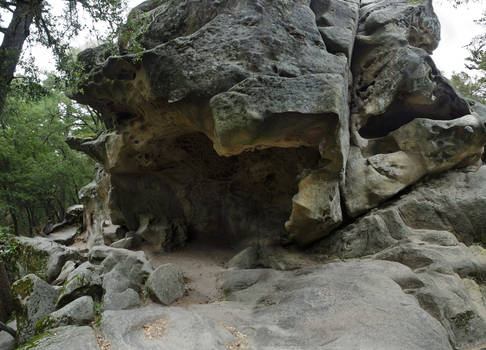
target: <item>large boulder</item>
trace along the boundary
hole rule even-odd
[[[482,166],[477,172],[464,172],[452,171],[416,185],[411,192],[381,208],[365,215],[354,223],[324,239],[313,247],[312,251],[328,258],[353,259],[364,257],[397,262],[407,266],[413,270],[420,281],[421,287],[408,291],[415,296],[423,308],[440,321],[449,334],[452,344],[457,348],[466,348],[486,342],[486,305],[484,301],[486,268],[486,250],[481,246],[485,243],[484,211],[486,200],[486,166]]]
[[[35,274],[48,282],[52,282],[59,274],[66,261],[71,260],[76,260],[80,258],[79,249],[75,248],[70,248],[57,243],[47,238],[39,237],[30,238],[21,236],[15,237],[16,245],[14,252],[6,257],[5,261],[10,280],[15,281],[29,274]]]
[[[103,281],[102,286],[104,291],[103,298],[103,310],[118,310],[138,306],[142,303],[140,297],[144,291],[143,287],[150,274],[152,273],[152,266],[145,256],[144,251],[132,251],[120,248],[106,247],[99,246],[92,249],[90,256],[91,261],[99,261],[103,259],[100,265],[103,276]]]
[[[15,282],[12,286],[12,296],[14,304],[14,308],[16,313],[18,340],[22,344],[34,337],[36,323],[41,319],[55,310],[58,293],[56,289],[40,278],[33,274],[30,274]]]
[[[70,325],[86,325],[95,319],[93,298],[89,296],[84,296],[75,300],[58,310],[51,313],[37,322],[35,328],[35,333],[38,334],[42,333],[50,329]]]
[[[103,293],[102,283],[103,285],[102,269],[98,266],[92,264],[88,262],[84,262],[70,273],[64,283],[56,302],[58,308],[62,307],[75,300],[83,296],[88,295],[95,299],[96,301],[100,301]]]
[[[104,121],[114,129],[93,139],[69,140],[72,147],[86,152],[100,163],[108,180],[108,189],[103,192],[101,202],[107,204],[113,223],[123,225],[154,245],[167,249],[185,243],[188,227],[209,234],[224,226],[229,240],[236,245],[256,239],[274,242],[289,238],[283,224],[290,218],[287,228],[292,239],[306,243],[321,236],[310,227],[317,223],[324,233],[338,226],[342,219],[338,193],[348,151],[349,137],[348,127],[349,103],[348,95],[349,63],[359,16],[359,0],[339,1],[345,11],[336,11],[337,7],[329,4],[280,1],[268,3],[225,1],[170,1],[162,3],[148,2],[131,12],[125,33],[120,36],[120,48],[127,54],[102,60],[83,59],[100,55],[79,55],[86,66],[87,78],[82,93],[74,97],[81,102],[90,104],[103,111]],[[333,185],[322,189],[332,200],[309,198],[308,192],[329,180]],[[137,38],[131,37],[130,28],[133,23],[147,29]],[[306,168],[316,170],[315,179],[300,181]],[[339,36],[335,29],[342,25],[347,33]],[[132,55],[133,45],[145,49]],[[297,190],[302,193],[289,205]],[[146,24],[145,18],[155,18]],[[327,17],[335,19],[326,24]]]
[[[184,244],[190,229],[208,235],[224,231],[224,239],[236,246],[252,245],[256,241],[271,244],[293,241],[307,246],[342,225],[348,215],[356,218],[428,175],[479,161],[486,140],[485,113],[460,97],[441,75],[429,56],[440,40],[440,26],[430,0],[416,1],[277,1],[265,3],[203,0],[195,1],[168,0],[162,3],[148,1],[133,10],[121,32],[119,45],[122,55],[106,57],[102,46],[99,55],[79,55],[86,68],[86,75],[76,99],[100,110],[110,131],[91,139],[70,139],[71,146],[92,156],[101,166],[96,182],[98,201],[95,218],[111,217],[112,223],[124,226],[138,237],[164,249]],[[135,37],[132,26],[143,28]],[[84,60],[84,56],[105,58]]]

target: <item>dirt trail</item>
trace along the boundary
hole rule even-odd
[[[156,250],[148,244],[141,247],[154,268],[154,269],[163,264],[169,263],[173,263],[177,265],[183,270],[188,292],[185,296],[177,301],[173,305],[183,306],[191,304],[197,304],[210,303],[221,299],[221,294],[217,287],[217,279],[220,274],[226,270],[225,264],[238,252],[228,247],[212,242],[199,240],[190,242],[184,247],[172,252],[163,252]]]

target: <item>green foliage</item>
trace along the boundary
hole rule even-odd
[[[143,51],[145,50],[142,43],[142,37],[147,31],[149,27],[152,20],[151,16],[147,13],[142,12],[128,18],[126,22],[123,26],[119,38],[120,42],[125,49],[130,53],[135,55],[135,62],[141,59]]]
[[[65,138],[75,133],[96,133],[100,127],[99,120],[91,112],[70,100],[54,86],[50,86],[48,81],[35,88],[39,93],[30,96],[30,90],[23,87],[23,82],[15,80],[10,91],[0,124],[0,220],[8,216],[15,227],[15,231],[23,234],[41,229],[48,220],[60,222],[67,206],[78,202],[77,193],[80,187],[89,181],[93,173],[93,162],[83,155],[70,149],[65,142]]]
[[[480,77],[476,77],[472,76],[465,72],[462,72],[453,74],[450,80],[451,83],[462,96],[475,100],[481,103],[486,104],[486,76]]]
[[[462,72],[453,74],[450,81],[453,86],[465,97],[470,98],[486,105],[486,27],[485,28],[484,34],[475,37],[468,46],[469,52],[469,56],[466,60],[465,66],[470,72]],[[486,26],[486,12],[484,12],[481,18],[476,22],[482,25]],[[463,0],[455,2],[459,5],[469,2]]]
[[[53,335],[52,331],[47,331],[37,335],[36,336],[20,346],[15,350],[28,350],[36,348],[41,344],[42,340],[43,340]]]
[[[9,229],[4,227],[0,227],[0,260],[8,260],[13,256],[16,254],[18,247],[18,242],[15,240],[13,235],[9,232],[10,230]]]
[[[103,302],[95,302],[94,305],[94,310],[95,316],[94,325],[98,328],[100,328],[101,324],[103,307]]]

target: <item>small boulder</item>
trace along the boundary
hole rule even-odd
[[[57,290],[40,278],[33,274],[30,274],[12,284],[12,294],[15,312],[16,312],[18,336],[21,344],[32,338],[35,334],[35,326],[38,321],[52,312],[55,311],[56,301],[58,294]]]
[[[62,307],[74,300],[85,295],[89,295],[98,301],[101,297],[102,293],[102,280],[101,269],[97,266],[93,265],[89,262],[85,262],[79,266],[69,274],[67,279],[64,284],[61,292],[57,300],[57,307]]]
[[[109,246],[116,248],[121,248],[128,249],[132,248],[132,247],[134,243],[134,237],[128,237],[116,241]]]
[[[258,264],[258,249],[255,247],[249,247],[234,256],[227,264],[228,268],[235,269],[250,269],[255,268]]]
[[[63,284],[71,272],[75,270],[76,266],[76,264],[74,262],[70,260],[65,263],[61,270],[61,272],[54,282],[52,283],[55,285],[59,285]]]
[[[147,281],[146,285],[151,296],[157,301],[165,305],[169,305],[177,299],[183,296],[185,291],[183,272],[176,264],[164,264],[153,271]]]
[[[39,334],[49,329],[70,325],[86,325],[95,319],[93,298],[89,296],[84,296],[77,299],[58,310],[39,320],[36,324],[34,333]]]

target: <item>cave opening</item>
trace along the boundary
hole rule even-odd
[[[451,91],[445,91],[436,99],[435,103],[428,105],[424,105],[407,103],[405,99],[400,99],[393,102],[385,113],[380,115],[371,116],[359,130],[359,134],[363,137],[368,139],[372,139],[384,137],[393,131],[398,129],[416,119],[421,118],[437,120],[448,120],[457,119],[471,113],[467,104],[462,98],[457,96],[451,87]]]

